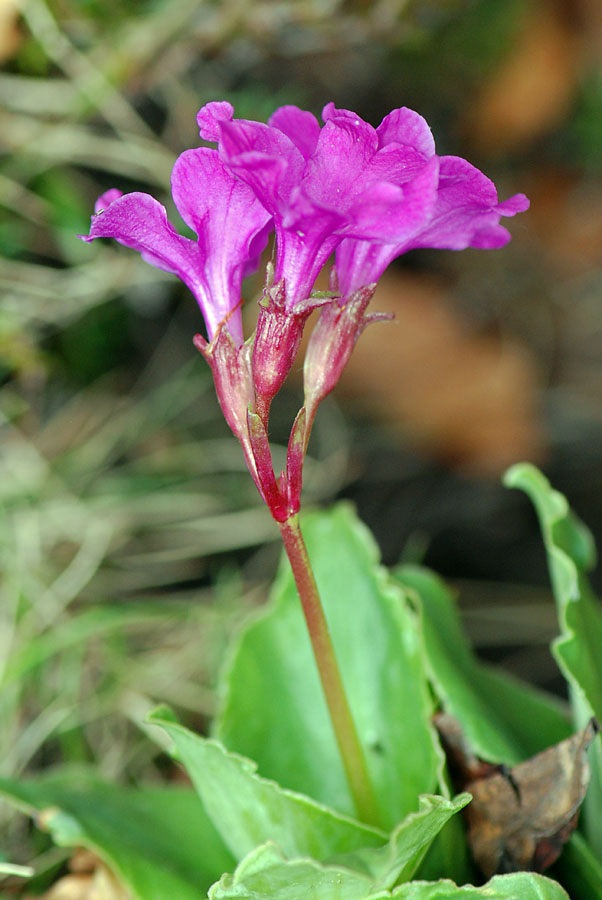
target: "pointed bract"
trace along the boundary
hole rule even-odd
[[[307,444],[306,424],[307,420],[306,411],[303,406],[296,417],[291,430],[287,451],[287,464],[285,478],[288,506],[290,515],[296,514],[300,510],[302,485],[303,465]]]

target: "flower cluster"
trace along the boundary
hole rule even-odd
[[[211,102],[197,116],[201,138],[218,145],[185,151],[176,161],[172,175],[172,196],[183,221],[197,234],[197,241],[181,236],[169,222],[165,208],[149,195],[109,190],[98,199],[87,240],[107,236],[139,251],[145,260],[180,277],[195,295],[206,322],[208,340],[197,334],[195,343],[210,365],[225,418],[242,445],[249,469],[275,520],[283,522],[299,510],[302,462],[317,406],[334,387],[364,326],[380,316],[365,312],[377,281],[391,261],[412,248],[494,248],[503,246],[511,237],[499,220],[527,209],[529,200],[521,193],[499,203],[494,183],[461,157],[437,156],[431,131],[422,116],[406,108],[395,109],[375,128],[350,111],[327,104],[322,113],[323,127],[311,113],[290,105],[277,109],[267,124],[233,117],[234,109],[228,102]],[[309,342],[304,369],[305,404],[293,425],[285,470],[277,480],[273,471],[267,435],[270,404],[293,364],[307,319],[314,308],[322,307]],[[271,232],[275,233],[275,261],[269,267],[255,335],[244,341],[240,294],[243,276],[256,269]],[[330,290],[326,296],[312,293],[317,275],[334,253]]]

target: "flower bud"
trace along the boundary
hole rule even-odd
[[[367,315],[365,311],[374,293],[376,285],[372,284],[361,288],[353,294],[341,306],[341,301],[336,298],[323,307],[309,341],[304,364],[304,381],[305,403],[308,424],[311,428],[318,405],[333,389],[339,380],[359,336],[367,325],[374,321],[389,320],[391,316],[379,313]]]
[[[325,303],[324,299],[309,298],[296,304],[292,309],[286,309],[284,285],[281,281],[278,285],[266,288],[260,303],[260,312],[254,342],[252,358],[252,372],[255,391],[256,409],[265,422],[273,398],[282,386],[294,362],[302,337],[305,324],[313,309]]]

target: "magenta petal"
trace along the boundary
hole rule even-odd
[[[391,111],[376,130],[351,110],[339,109],[332,102],[323,107],[323,129],[311,114],[291,105],[279,108],[267,124],[234,119],[230,104],[209,104],[198,113],[202,136],[219,141],[219,154],[227,167],[249,186],[274,219],[277,247],[275,281],[284,285],[287,310],[307,297],[319,267],[338,246],[337,267],[344,292],[354,291],[376,280],[391,259],[415,247],[437,247],[453,249],[500,246],[508,240],[508,233],[500,224],[500,218],[525,210],[529,201],[521,194],[499,203],[494,183],[466,161],[456,157],[436,157],[433,136],[424,118],[406,107]]]
[[[243,278],[257,271],[260,264],[262,254],[268,243],[270,236],[274,229],[273,221],[270,217],[265,226],[253,236],[248,247],[248,256],[243,268],[242,274]]]
[[[229,182],[227,186],[228,192],[233,178],[225,169],[216,151],[208,147],[184,151],[177,159],[172,170],[171,181],[172,195],[177,209],[185,223],[200,236],[204,230],[204,220],[214,212],[214,205],[217,200],[217,215],[223,214],[221,199],[225,179]]]
[[[278,216],[279,210],[286,210],[290,193],[294,188],[296,181],[295,177],[289,178],[287,160],[274,156],[255,151],[250,151],[231,158],[228,163],[229,168],[244,182],[248,185],[265,208],[271,215]]]
[[[341,240],[341,236],[333,235],[328,227],[328,219],[322,232],[313,231],[308,234],[299,230],[282,229],[279,236],[278,251],[275,272],[275,283],[284,280],[286,292],[286,305],[289,310],[298,307],[299,303],[309,298],[317,276]]]
[[[165,208],[149,194],[134,192],[115,199],[106,209],[93,216],[89,236],[82,236],[87,242],[99,237],[112,238],[124,245],[140,252],[145,260],[162,269],[177,274],[188,284],[197,282],[196,271],[198,264],[198,248],[194,242],[178,234],[168,220]]]
[[[370,186],[362,195],[356,198],[353,207],[353,217],[345,230],[345,236],[374,240],[380,242],[388,242],[395,238],[399,224],[399,219],[404,217],[405,209],[404,199],[405,195],[403,188],[387,182],[380,182]]]
[[[358,181],[363,175],[377,148],[377,139],[373,128],[360,120],[342,119],[327,122],[321,132],[316,151],[307,164],[305,176],[302,183],[303,193],[314,202],[327,209],[344,211],[351,205],[354,196],[358,191]]]
[[[439,176],[439,160],[435,155],[410,182],[400,187],[384,182],[373,185],[364,194],[361,202],[356,202],[354,209],[354,223],[345,230],[347,235],[359,238],[368,238],[381,243],[403,244],[427,225],[431,218],[436,201]],[[379,272],[357,286],[358,288],[377,280],[381,273]]]
[[[308,197],[301,186],[292,190],[287,210],[282,214],[280,224],[284,230],[294,230],[302,237],[306,237],[308,233],[317,239],[321,240],[323,234],[330,233],[346,226],[348,219],[342,202],[342,210],[330,209],[321,205],[313,198]]]
[[[341,290],[346,296],[363,286],[377,280],[390,262],[399,255],[415,248],[443,248],[460,250],[470,246],[481,249],[491,249],[504,246],[510,239],[510,234],[500,223],[501,215],[513,215],[527,207],[528,202],[524,195],[517,195],[498,205],[495,185],[484,174],[464,160],[456,157],[444,157],[439,160],[440,171],[438,183],[429,185],[428,168],[403,188],[413,195],[413,205],[408,196],[409,206],[406,219],[400,206],[397,211],[400,228],[398,239],[385,244],[376,237],[371,240],[344,240],[337,249],[336,264]],[[388,227],[395,223],[395,208],[392,204],[389,220],[381,228],[381,235],[386,236]],[[421,209],[421,203],[430,195],[432,204]],[[433,157],[428,166],[436,165],[437,157]],[[406,220],[409,227],[404,236],[403,227]],[[410,229],[412,224],[416,227],[413,234]]]
[[[322,118],[325,123],[332,120],[339,119],[348,119],[355,122],[362,122],[359,116],[353,111],[341,108],[337,108],[333,102],[330,102],[324,106],[322,112]]]
[[[234,176],[221,160],[216,150],[204,147],[183,152],[175,163],[172,174],[172,192],[175,204],[187,225],[197,233],[200,242],[207,252],[217,251],[233,267],[246,257],[246,250],[252,238],[266,226],[270,216],[249,187]]]
[[[407,249],[430,221],[437,198],[439,160],[435,155],[415,179],[399,191],[400,197],[380,210],[377,204],[367,203],[363,219],[358,215],[358,226],[366,235],[372,227],[374,237],[371,241],[345,238],[336,250],[336,267],[342,295],[347,297],[367,285],[377,282],[391,261]]]
[[[340,289],[342,297],[348,297],[365,285],[377,282],[380,277],[389,264],[398,254],[396,244],[382,244],[365,240],[357,240],[350,238],[345,238],[339,245],[336,251],[336,270]]]
[[[222,159],[241,179],[251,186],[261,201],[272,214],[285,205],[292,190],[301,180],[304,163],[304,158],[293,142],[279,129],[260,123],[241,120],[235,120],[221,125],[219,150]]]
[[[308,111],[302,110],[295,106],[287,105],[277,109],[268,121],[268,125],[276,128],[287,135],[306,159],[314,153],[320,132],[320,126],[314,115]]]
[[[145,261],[161,269],[177,275],[191,290],[200,306],[211,338],[220,322],[239,304],[238,294],[233,300],[228,296],[216,298],[205,277],[205,255],[196,242],[178,234],[168,219],[165,208],[148,194],[135,192],[123,196],[115,200],[103,211],[92,218],[90,234],[82,238],[87,241],[101,237],[112,238],[124,245],[140,252]],[[242,342],[242,328],[239,310],[230,324],[231,333],[237,342]]]
[[[467,206],[473,204],[478,207],[491,208],[498,203],[497,191],[493,182],[478,169],[463,158],[452,156],[441,157],[439,191],[441,196],[446,196],[445,204],[451,206]]]
[[[514,214],[524,208],[526,200],[522,194],[503,204],[498,204],[497,191],[492,181],[476,168],[461,158],[448,156],[441,158],[441,173],[436,204],[430,224],[412,242],[411,247],[429,247],[459,250],[471,246],[485,249],[502,246],[507,242],[507,231],[498,225],[501,215]]]
[[[401,185],[409,181],[419,173],[433,156],[428,157],[413,147],[395,143],[391,143],[377,152],[368,165],[364,174],[364,179],[378,181],[388,181],[397,185]]]
[[[123,196],[123,192],[118,189],[113,188],[108,190],[99,196],[94,205],[94,213],[98,214],[108,207],[113,202]]]
[[[493,223],[483,227],[482,229],[475,231],[470,240],[470,247],[478,249],[498,249],[506,245],[511,239],[511,234],[505,227],[499,224]]]
[[[496,206],[498,212],[505,216],[513,216],[518,213],[525,211],[529,208],[530,202],[526,195],[521,193],[514,195]]]
[[[412,110],[403,107],[394,110],[386,116],[376,130],[379,138],[380,146],[383,147],[391,143],[396,143],[410,146],[428,158],[435,153],[435,142],[429,126],[424,118]]]
[[[221,121],[219,135],[220,149],[228,159],[235,158],[242,153],[254,151],[276,157],[281,156],[286,157],[293,147],[292,142],[283,132],[273,128],[264,123],[238,119],[234,119],[230,121]]]
[[[242,336],[239,311],[231,315],[239,305],[241,281],[251,259],[256,263],[267,242],[269,231],[267,227],[271,217],[247,184],[236,178],[221,160],[216,150],[204,148],[185,151],[176,161],[172,174],[172,192],[175,203],[183,219],[198,234],[198,245],[203,258],[203,277],[211,292],[211,316],[213,326],[230,314],[230,329],[236,340]]]
[[[221,123],[232,119],[234,111],[233,105],[226,101],[212,101],[201,108],[197,114],[197,123],[199,127],[201,136],[204,140],[211,141],[218,141],[220,134],[220,127]]]

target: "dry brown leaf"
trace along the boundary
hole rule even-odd
[[[121,885],[105,865],[90,851],[82,849],[75,852],[69,864],[72,873],[61,878],[38,900],[134,900],[133,896]]]
[[[598,722],[593,718],[583,730],[509,770],[480,761],[467,746],[458,723],[449,715],[436,716],[435,723],[441,735],[457,787],[472,793],[473,799],[464,811],[468,826],[468,840],[475,860],[486,877],[490,877],[496,873],[529,870],[543,872],[557,859],[575,827],[590,777],[586,751],[599,730]]]

